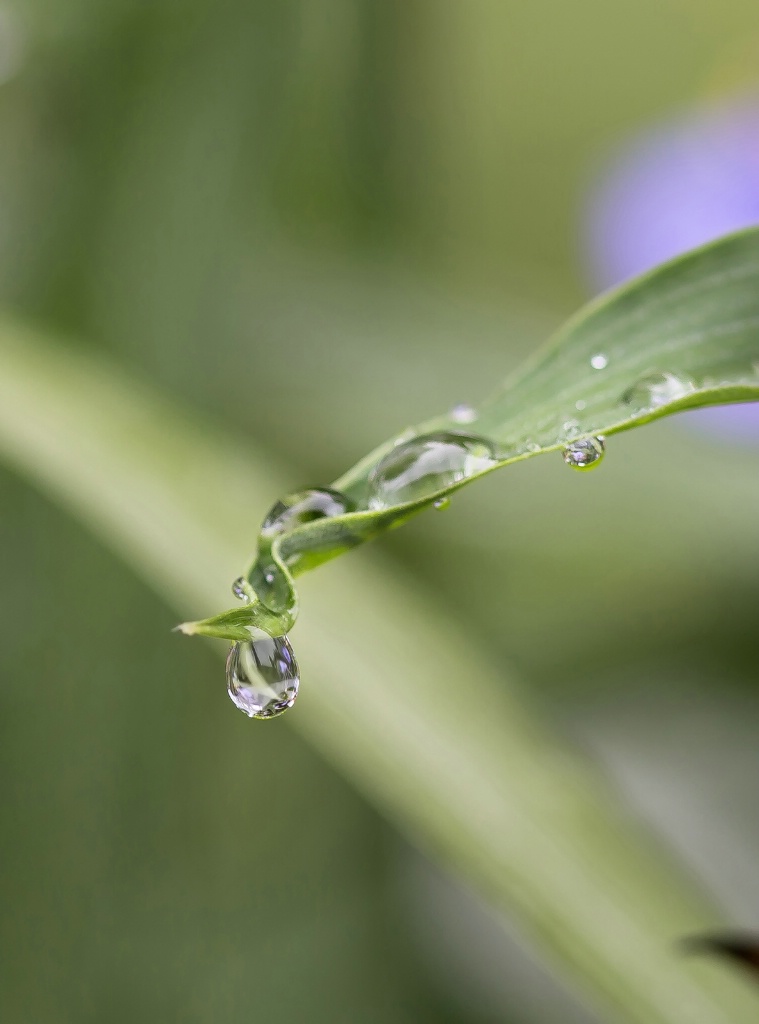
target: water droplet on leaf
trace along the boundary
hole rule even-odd
[[[474,422],[478,417],[476,410],[471,406],[465,403],[459,403],[451,409],[448,417],[456,423],[467,424]]]
[[[626,404],[639,411],[656,409],[682,398],[693,392],[696,388],[694,381],[688,377],[666,372],[664,373],[645,376],[638,381],[623,394],[622,399]]]
[[[577,436],[580,431],[580,424],[578,420],[574,419],[568,419],[562,423],[561,430],[564,440],[570,440]]]
[[[602,437],[592,437],[573,442],[564,448],[562,453],[565,463],[575,469],[582,470],[593,468],[603,459],[605,451],[605,444]]]
[[[232,644],[227,660],[226,671],[228,693],[235,705],[251,718],[266,719],[278,716],[293,705],[297,697],[299,685],[299,672],[295,655],[287,637],[272,637],[262,630],[251,628],[252,640]]]
[[[327,488],[312,488],[289,495],[277,502],[270,510],[263,522],[260,533],[269,540],[314,520],[338,515],[353,511],[357,507],[351,499],[337,491]]]
[[[584,410],[586,406],[586,402],[583,400],[578,400],[575,404],[575,408],[579,411],[580,411]]]
[[[240,576],[234,581],[231,588],[234,596],[245,603],[250,603],[250,597],[248,591],[248,584],[244,577]]]
[[[608,357],[601,353],[591,356],[590,363],[591,367],[597,370],[602,370],[606,368],[608,364]]]
[[[484,439],[476,436],[452,432],[441,432],[416,437],[412,441],[394,448],[374,467],[369,476],[370,491],[369,508],[376,510],[423,499],[494,465],[496,461],[492,445]]]
[[[451,501],[449,497],[443,497],[433,502],[433,507],[438,510],[444,510],[450,507]]]

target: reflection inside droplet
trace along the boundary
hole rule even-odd
[[[228,693],[235,705],[251,718],[266,719],[278,716],[294,704],[299,688],[299,671],[293,650],[287,637],[272,637],[262,630],[251,628],[252,640],[233,644],[228,655],[226,670]]]
[[[572,468],[579,470],[585,470],[593,468],[598,465],[605,455],[605,443],[603,437],[592,437],[572,442],[562,450],[562,455],[565,463]]]
[[[646,375],[625,391],[622,397],[623,402],[637,411],[652,410],[659,408],[684,397],[696,390],[696,384],[691,378],[685,375],[678,375],[668,372]]]
[[[451,409],[448,417],[456,423],[467,424],[474,422],[478,418],[476,410],[472,406],[465,403],[459,403]]]
[[[245,578],[241,576],[234,581],[231,588],[234,596],[245,603],[250,603],[251,599],[249,591],[249,586]]]
[[[421,500],[495,464],[497,460],[492,445],[484,438],[450,431],[418,436],[406,444],[394,447],[374,468],[369,477],[369,507],[376,510]]]
[[[355,504],[351,499],[337,491],[329,488],[311,488],[287,496],[276,503],[270,510],[262,524],[261,535],[268,539],[273,538],[314,520],[344,514],[355,510]]]

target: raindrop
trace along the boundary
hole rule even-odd
[[[694,381],[686,376],[679,376],[669,372],[646,376],[638,381],[622,395],[623,402],[638,410],[659,408],[684,397],[693,392],[696,388]]]
[[[356,506],[351,499],[337,491],[327,488],[313,488],[289,495],[277,502],[270,510],[263,522],[260,533],[269,540],[314,520],[344,514],[355,510]]]
[[[591,437],[573,442],[564,448],[562,453],[565,463],[575,469],[585,470],[595,467],[603,459],[605,451],[605,443],[603,437]]]
[[[590,362],[591,367],[597,370],[602,370],[606,368],[608,364],[608,359],[606,355],[600,353],[592,356]]]
[[[231,588],[234,596],[246,603],[250,603],[249,586],[245,578],[241,576],[234,581]]]
[[[576,410],[580,411],[584,410],[586,406],[586,402],[583,400],[580,400],[576,401],[575,406]]]
[[[444,510],[450,507],[451,501],[449,497],[441,497],[433,503],[433,507],[438,510]]]
[[[469,424],[475,421],[478,417],[477,411],[471,406],[465,403],[460,403],[453,407],[449,413],[449,418],[455,422],[461,424]]]
[[[370,495],[368,504],[371,509],[378,510],[424,499],[497,463],[492,445],[484,439],[476,436],[452,432],[441,432],[418,436],[408,443],[393,448],[372,470],[369,477]]]
[[[251,718],[268,719],[279,715],[294,704],[299,689],[299,672],[294,652],[287,637],[272,637],[265,631],[251,627],[251,640],[233,644],[227,657],[226,673],[228,693],[235,705]]]

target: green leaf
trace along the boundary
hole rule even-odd
[[[611,435],[679,411],[708,405],[759,400],[759,229],[738,233],[669,263],[599,299],[577,314],[535,358],[477,410],[474,422],[465,426],[448,414],[403,432],[401,444],[428,435],[477,435],[494,456],[479,463],[461,479],[430,486],[414,501],[385,501],[382,508],[366,508],[372,494],[372,472],[400,441],[395,437],[376,449],[332,485],[356,501],[357,512],[314,520],[291,530],[265,548],[267,566],[276,569],[278,582],[290,600],[273,607],[285,616],[273,629],[284,634],[298,612],[294,576],[400,524],[488,472],[536,455],[560,451],[570,443]],[[261,589],[261,555],[248,571],[248,578],[264,602],[250,611],[251,624],[273,628]],[[239,639],[237,628],[224,629],[225,615],[186,625],[184,631]]]
[[[676,937],[718,927],[721,915],[631,815],[592,767],[545,729],[529,709],[509,671],[412,581],[364,550],[303,585],[309,609],[296,631],[303,681],[298,707],[287,720],[418,843],[469,880],[494,907],[509,914],[544,960],[607,1020],[638,1024],[748,1024],[756,1020],[756,994],[710,964],[681,959],[671,949]],[[251,535],[252,511],[264,508],[285,487],[262,456],[119,375],[113,368],[44,340],[12,323],[0,324],[0,454],[86,522],[179,612],[222,599]]]

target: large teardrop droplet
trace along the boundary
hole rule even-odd
[[[228,693],[235,705],[251,718],[266,719],[278,716],[293,705],[297,696],[300,682],[298,666],[293,649],[287,637],[272,637],[263,630],[251,629],[252,640],[232,644],[227,660],[226,671]]]
[[[368,504],[371,509],[378,510],[423,499],[494,465],[497,461],[492,445],[482,437],[454,432],[442,432],[418,436],[390,450],[371,472],[369,478],[370,492]]]

